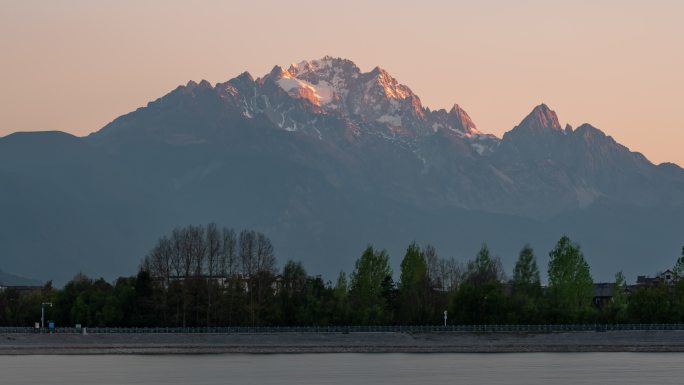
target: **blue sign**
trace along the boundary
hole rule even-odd
[[[48,327],[50,330],[54,330],[55,329],[55,325],[53,321],[49,321],[48,323]]]

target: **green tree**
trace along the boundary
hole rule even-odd
[[[679,278],[684,276],[684,245],[682,248],[682,253],[680,257],[677,260],[674,267],[673,271],[675,275]]]
[[[684,321],[684,279],[679,278],[676,282],[672,294],[672,322],[676,322],[680,323]]]
[[[461,324],[501,324],[508,323],[509,310],[509,302],[503,290],[503,286],[500,282],[490,281],[476,285],[470,282],[466,282],[460,285],[454,297],[450,313],[454,322]]]
[[[307,273],[302,263],[288,260],[283,268],[282,277],[282,290],[294,293],[302,292],[307,281]]]
[[[247,296],[245,292],[246,288],[244,282],[236,275],[232,275],[226,281],[225,286],[221,292],[217,306],[219,310],[219,321],[220,325],[235,326],[247,324],[247,318],[249,314],[248,307]]]
[[[135,299],[133,303],[133,307],[135,316],[131,317],[131,323],[133,326],[144,327],[149,327],[154,326],[158,321],[158,317],[155,306],[153,284],[149,272],[141,269],[136,277],[135,277],[133,286]]]
[[[499,257],[492,257],[486,244],[482,245],[474,260],[468,262],[464,283],[460,285],[453,299],[451,312],[454,316],[454,321],[458,323],[477,324],[507,323],[508,319],[509,304],[503,289],[503,271]]]
[[[331,318],[333,323],[338,324],[347,324],[349,321],[350,308],[349,301],[349,290],[347,277],[344,271],[340,271],[335,285],[333,289],[333,306]]]
[[[539,314],[541,306],[541,289],[540,274],[533,250],[527,243],[520,252],[514,268],[511,301],[515,315],[514,320],[521,323],[533,323],[539,321]]]
[[[640,288],[630,295],[628,299],[628,313],[630,322],[639,323],[667,323],[675,321],[672,315],[672,304],[670,300],[670,291],[668,285],[664,284],[658,284],[653,286]]]
[[[114,282],[113,294],[110,298],[104,310],[107,320],[109,326],[140,326],[135,319],[138,315],[138,311],[135,307],[136,298],[135,281],[135,277],[120,277]],[[159,315],[153,311],[148,310],[146,316],[152,317],[159,323]]]
[[[399,322],[406,324],[416,324],[428,322],[428,318],[430,313],[428,309],[429,303],[430,281],[428,275],[428,269],[425,257],[418,245],[415,242],[408,246],[406,253],[401,263],[400,268],[401,269],[398,295],[399,301]]]
[[[563,236],[549,254],[550,258],[548,271],[550,299],[551,303],[550,316],[557,322],[588,321],[591,316],[593,296],[593,281],[590,273],[590,269],[578,244],[572,242],[567,236]]]
[[[330,305],[333,289],[325,284],[324,280],[319,276],[307,278],[304,288],[304,293],[302,304],[298,309],[297,320],[298,324],[303,325],[326,325],[330,324]]]
[[[306,294],[305,290],[307,285],[307,274],[302,263],[288,260],[283,268],[282,277],[282,285],[277,295],[277,301],[279,308],[279,313],[277,317],[283,325],[293,325],[297,324],[301,315],[302,309],[306,304]]]
[[[527,243],[520,252],[519,256],[514,268],[513,281],[515,287],[527,290],[530,289],[535,289],[540,286],[540,274],[533,250]]]
[[[388,309],[387,293],[388,289],[387,285],[388,279],[391,280],[392,271],[389,265],[389,258],[385,250],[375,251],[371,245],[369,245],[355,264],[355,269],[351,276],[351,285],[350,296],[355,315],[355,321],[361,324],[382,324],[391,318]]]
[[[613,292],[611,303],[603,310],[602,322],[615,323],[623,323],[627,321],[628,311],[628,297],[626,294],[627,286],[625,277],[621,270],[615,274],[615,280],[612,288]]]
[[[504,277],[502,265],[500,259],[497,257],[492,257],[486,244],[483,244],[481,248],[478,252],[475,259],[468,262],[466,274],[466,281],[476,285],[491,282],[501,282]]]

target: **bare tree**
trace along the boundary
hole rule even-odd
[[[269,238],[262,233],[257,233],[256,238],[256,247],[257,267],[257,271],[262,273],[266,273],[274,275],[276,271],[276,258],[274,254],[274,249],[272,244]]]
[[[429,244],[422,250],[427,266],[427,272],[429,281],[432,288],[442,288],[443,285],[440,268],[440,261],[434,246]]]
[[[182,324],[184,328],[187,324],[187,319],[188,305],[192,298],[191,292],[193,279],[201,273],[201,264],[204,257],[198,254],[203,253],[202,247],[203,241],[200,230],[194,226],[188,226],[178,230],[177,234],[178,238],[178,246],[180,253],[181,270],[183,274],[178,278],[182,280],[183,295],[182,304]]]
[[[185,311],[186,307],[185,300],[185,282],[178,280],[181,280],[183,276],[184,270],[185,231],[180,228],[175,228],[172,232],[170,241],[171,253],[171,270],[177,283],[183,285],[183,291],[181,296],[183,313],[182,320],[182,325],[185,326]],[[180,323],[181,304],[176,296],[175,300],[176,306],[176,326]]]
[[[276,260],[273,246],[269,238],[262,233],[256,233],[256,249],[257,271],[256,282],[257,298],[257,302],[260,310],[266,299],[266,296],[273,282],[277,271],[276,266]],[[260,313],[257,313],[257,322],[260,318]]]
[[[238,269],[237,250],[237,241],[234,229],[224,228],[222,232],[222,241],[219,268],[222,276],[225,278],[231,277],[236,274]]]
[[[259,320],[257,307],[263,303],[265,290],[270,286],[276,271],[276,261],[273,246],[270,240],[264,234],[249,230],[242,230],[239,236],[239,252],[242,265],[242,271],[247,281],[247,289],[249,293],[250,313],[253,325]]]
[[[156,245],[144,259],[141,268],[149,273],[151,277],[166,287],[168,287],[171,271],[171,256],[172,252],[171,247],[171,241],[165,236],[160,238]]]
[[[445,291],[451,291],[456,289],[461,282],[461,278],[463,274],[463,269],[461,263],[460,263],[452,257],[448,259],[440,259],[439,267],[440,273],[441,289]]]
[[[268,299],[267,293],[274,281],[276,270],[276,260],[272,243],[264,234],[249,230],[244,230],[237,236],[235,230],[227,228],[219,229],[215,223],[210,223],[205,227],[201,225],[192,225],[174,229],[170,237],[163,236],[142,261],[141,268],[150,273],[151,277],[165,289],[163,301],[165,310],[167,302],[175,303],[176,324],[187,326],[189,322],[187,316],[194,314],[194,324],[206,323],[207,327],[220,319],[217,304],[220,297],[218,286],[226,287],[226,280],[229,286],[228,309],[232,317],[233,296],[238,292],[233,292],[237,284],[246,284],[245,288],[248,293],[249,308],[253,325],[259,323],[259,310]]]
[[[206,271],[205,267],[207,246],[205,242],[205,231],[203,226],[199,225],[197,226],[189,226],[190,247],[194,269],[193,276],[200,279]]]
[[[178,228],[173,230],[172,235],[170,240],[171,244],[171,262],[170,260],[172,274],[174,274],[176,279],[182,276],[183,272],[183,265],[182,261],[183,249],[183,237],[182,230]]]
[[[257,262],[256,261],[256,235],[254,231],[248,230],[241,230],[239,237],[239,249],[240,259],[242,266],[242,272],[247,282],[247,289],[249,296],[249,306],[252,325],[254,325],[256,320],[255,307],[254,285]]]
[[[160,285],[165,290],[169,288],[171,280],[172,268],[173,247],[172,240],[165,236],[162,236],[150,253],[145,258],[144,263],[141,269],[148,272],[156,285]],[[156,299],[157,303],[162,303],[161,310],[163,314],[163,319],[167,320],[167,296],[163,289],[160,296]]]
[[[207,246],[205,242],[205,231],[203,225],[191,226],[188,227],[188,232],[190,247],[191,258],[193,266],[192,270],[192,279],[188,280],[187,283],[194,295],[195,324],[200,324],[200,304],[201,286],[204,281],[204,277],[206,270],[206,256]]]
[[[238,247],[236,235],[234,230],[229,228],[223,228],[222,233],[221,251],[219,257],[219,270],[227,289],[227,304],[228,324],[232,324],[233,304],[235,291],[239,283],[239,279],[237,274],[239,270],[239,265],[237,253]]]
[[[207,327],[210,327],[211,309],[211,295],[219,265],[219,260],[220,258],[222,245],[221,244],[222,238],[215,223],[211,223],[207,225],[205,236],[206,254],[207,288],[207,298],[206,319]]]
[[[194,265],[194,257],[192,248],[192,241],[190,231],[190,227],[186,227],[179,230],[179,236],[180,258],[182,266],[182,278],[184,281],[191,277]]]
[[[256,260],[256,235],[254,231],[248,230],[241,230],[239,237],[239,250],[240,260],[242,267],[242,273],[248,278],[256,272],[257,265]]]

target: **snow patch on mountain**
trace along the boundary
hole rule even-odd
[[[306,97],[311,101],[318,106],[328,104],[332,101],[334,93],[332,88],[329,83],[322,81],[315,85],[303,80],[292,77],[288,75],[284,75],[275,82],[285,91],[292,95],[301,96],[311,95],[314,97]]]
[[[471,146],[475,149],[477,153],[481,155],[484,153],[485,149],[484,145],[483,145],[480,143],[472,143]]]
[[[384,69],[377,67],[368,72],[362,72],[352,61],[327,56],[321,59],[305,61],[290,65],[287,69],[276,65],[269,73],[255,80],[248,72],[212,88],[217,95],[238,114],[245,119],[266,119],[279,129],[289,132],[297,131],[325,141],[355,141],[367,136],[375,136],[397,143],[410,150],[418,149],[429,141],[422,140],[439,133],[470,146],[473,154],[490,155],[495,151],[500,140],[492,135],[482,134],[465,111],[457,103],[449,110],[442,109],[433,111],[422,106],[420,98],[393,77]],[[212,86],[205,82],[199,83],[189,82],[186,93]],[[424,152],[427,163],[432,159]]]
[[[383,123],[384,123],[395,126],[401,126],[402,124],[402,119],[400,116],[384,114],[377,119],[378,122]]]

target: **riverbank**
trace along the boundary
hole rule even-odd
[[[99,354],[210,354],[233,353],[395,353],[488,353],[519,352],[684,352],[684,331],[611,331],[607,332],[529,333],[418,333],[297,333],[213,334],[91,334],[87,335],[71,334],[0,334],[0,355]]]

